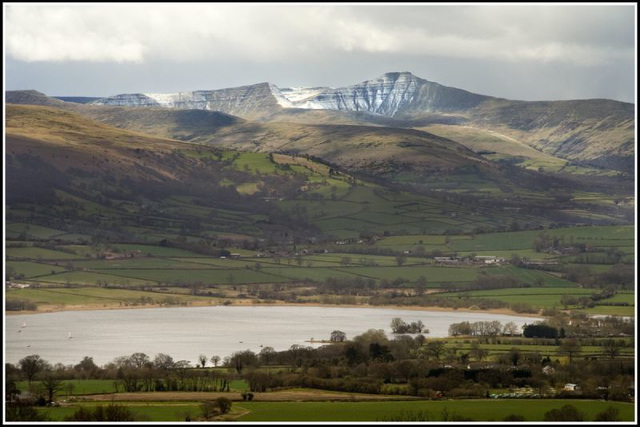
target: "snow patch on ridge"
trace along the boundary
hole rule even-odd
[[[284,88],[280,89],[281,93],[292,103],[296,105],[302,104],[321,93],[328,90],[332,90],[334,88],[320,87],[292,87],[288,88]]]
[[[271,92],[276,99],[279,105],[283,107],[284,108],[295,108],[295,105],[283,94],[281,89],[279,89],[276,85],[269,83],[269,87],[271,91]]]

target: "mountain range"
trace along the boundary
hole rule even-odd
[[[326,150],[316,145],[324,142],[307,136],[319,134],[318,126],[324,126],[322,134],[330,143],[335,140],[329,127],[344,126],[387,128],[386,134],[403,135],[400,140],[416,138],[447,138],[490,160],[506,160],[533,169],[562,169],[562,165],[578,165],[632,172],[635,152],[634,129],[635,108],[633,104],[603,99],[559,101],[516,101],[476,94],[422,79],[408,72],[391,72],[377,78],[341,88],[311,87],[280,88],[268,82],[233,88],[173,93],[148,93],[124,94],[96,99],[77,97],[78,102],[66,102],[63,107],[60,99],[41,97],[41,104],[70,108],[79,113],[122,128],[140,130],[140,126],[157,136],[209,143],[222,140],[258,151],[289,150],[300,152],[313,145],[313,154],[331,157],[336,147]],[[32,91],[9,91],[6,96],[8,103],[40,104]],[[181,112],[177,114],[160,113],[161,109]],[[197,113],[193,110],[222,113],[216,114]],[[342,135],[345,129],[340,127],[333,129]],[[280,140],[279,144],[273,144],[274,137]],[[282,123],[290,125],[286,130]]]

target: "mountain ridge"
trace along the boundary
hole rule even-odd
[[[349,86],[336,88],[320,87],[281,88],[267,82],[233,88],[187,92],[123,94],[96,100],[81,106],[94,107],[163,108],[171,110],[198,110],[215,111],[255,122],[277,122],[304,124],[337,124],[426,129],[431,125],[452,125],[439,129],[439,135],[452,139],[460,134],[455,127],[463,126],[476,129],[479,135],[487,131],[496,132],[543,153],[570,162],[631,173],[634,165],[635,147],[635,104],[605,99],[546,101],[517,101],[477,94],[426,80],[406,71],[387,73],[380,77]],[[20,95],[7,93],[7,103],[16,98],[21,103],[38,103],[33,93]],[[478,136],[459,141],[478,152],[476,141]],[[184,129],[182,139],[199,133]],[[49,100],[41,99],[42,105],[49,105]],[[71,103],[55,105],[61,107],[70,107]]]

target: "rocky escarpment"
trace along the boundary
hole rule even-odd
[[[412,101],[421,82],[410,73],[388,73],[381,77],[355,85],[336,89],[327,89],[319,92],[312,96],[298,100],[291,97],[289,99],[295,107],[309,109],[324,109],[346,111],[362,111],[390,116],[394,116],[397,112]],[[284,90],[283,94],[287,96],[290,92]],[[298,90],[296,94],[302,92]]]
[[[123,106],[150,107],[155,107],[160,106],[160,103],[149,94],[137,93],[139,94],[121,94],[106,98],[99,99],[90,103],[96,105]]]

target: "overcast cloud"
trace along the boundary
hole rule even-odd
[[[51,95],[102,96],[130,92],[167,92],[181,90],[212,89],[270,81],[282,87],[297,85],[314,86],[343,86],[379,76],[387,71],[411,71],[419,77],[483,94],[526,100],[601,97],[633,102],[635,94],[635,5],[531,6],[448,6],[414,5],[363,6],[228,4],[161,4],[101,5],[5,5],[4,33],[7,89],[36,89]]]

